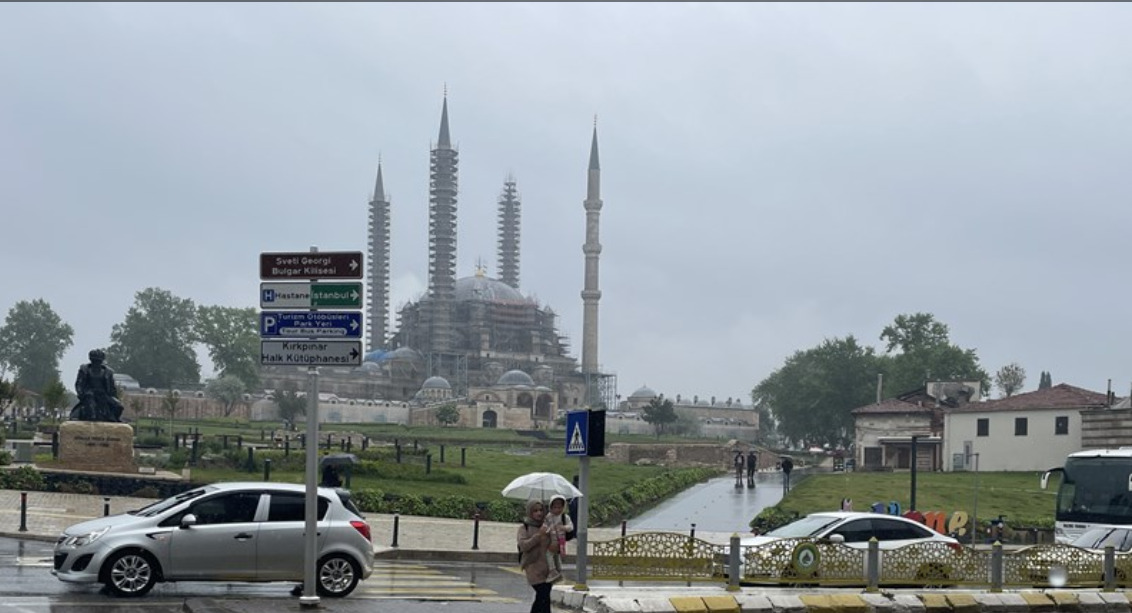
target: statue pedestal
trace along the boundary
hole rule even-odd
[[[132,427],[125,423],[78,421],[71,420],[63,423],[59,428],[59,468],[95,472],[138,473],[133,450],[134,432]]]

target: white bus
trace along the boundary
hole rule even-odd
[[[1132,446],[1116,449],[1089,450],[1071,453],[1067,457],[1064,466],[1046,471],[1041,478],[1041,487],[1045,489],[1052,474],[1061,472],[1061,480],[1057,495],[1055,513],[1055,540],[1059,543],[1068,543],[1089,529],[1096,527],[1132,525]]]

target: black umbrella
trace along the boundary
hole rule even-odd
[[[356,455],[351,453],[336,453],[323,456],[320,459],[320,468],[323,468],[327,466],[347,466],[357,464],[359,461]]]
[[[346,477],[346,487],[349,487],[352,470],[352,466],[358,463],[358,459],[356,455],[349,453],[336,453],[334,454],[329,454],[320,458],[320,470],[322,474],[322,479],[320,485],[327,487],[339,487],[343,485],[339,471],[344,470]]]

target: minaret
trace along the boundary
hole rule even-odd
[[[445,92],[438,142],[431,151],[430,166],[429,243],[429,294],[433,311],[431,318],[432,323],[431,346],[425,350],[440,352],[450,351],[452,345],[451,312],[456,276],[457,234],[457,198],[458,152],[451,147],[448,118],[447,100]]]
[[[584,308],[583,313],[582,370],[583,374],[598,374],[598,305],[601,295],[599,288],[599,256],[601,252],[601,246],[599,242],[599,220],[602,203],[600,196],[600,169],[595,119],[588,171],[587,194],[584,204],[586,215],[586,240],[582,249],[585,256],[585,269],[584,288],[581,294]],[[594,402],[595,390],[588,390],[589,400]]]
[[[519,289],[520,238],[521,203],[513,176],[508,175],[498,202],[498,260],[499,280],[504,283],[514,288]]]
[[[382,166],[380,158],[375,187],[369,207],[368,273],[369,277],[368,316],[368,351],[385,348],[388,338],[389,294],[390,246],[390,204],[386,197],[383,183]]]

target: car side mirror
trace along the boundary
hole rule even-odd
[[[828,538],[829,542],[836,544],[843,544],[845,541],[845,536],[839,533],[833,533]]]
[[[194,514],[190,513],[182,517],[180,525],[181,529],[186,529],[191,527],[197,524],[197,518]]]

